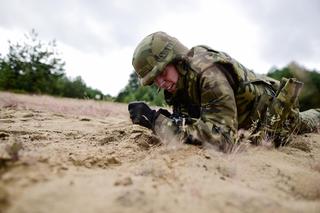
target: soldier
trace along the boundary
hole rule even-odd
[[[163,32],[155,32],[142,40],[135,49],[132,64],[143,86],[153,84],[164,90],[165,99],[167,103],[173,107],[173,113],[163,109],[156,111],[143,102],[134,102],[129,104],[128,108],[132,122],[150,128],[163,140],[179,140],[186,143],[199,144],[206,142],[216,145],[224,150],[236,143],[238,129],[250,129],[252,134],[272,138],[277,146],[284,144],[288,141],[288,137],[294,132],[309,132],[315,130],[320,121],[320,109],[299,113],[297,99],[303,84],[295,79],[284,79],[280,82],[267,77],[258,76],[225,53],[217,51],[207,46],[202,45],[194,47],[190,50],[175,38]]]

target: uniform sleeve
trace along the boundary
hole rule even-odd
[[[220,146],[231,143],[234,143],[237,129],[237,111],[233,89],[232,88],[223,72],[217,66],[212,66],[202,73],[199,80],[201,107],[200,119],[192,119],[192,121],[186,122],[181,125],[176,125],[171,119],[161,115],[158,118],[155,123],[155,131],[163,140],[177,140],[190,143],[208,142]]]
[[[200,85],[201,87],[201,119],[208,127],[212,132],[212,134],[221,134],[224,140],[226,140],[229,142],[234,142],[238,126],[237,117],[237,108],[235,100],[234,92],[231,86],[224,73],[217,67],[213,66],[202,73]]]

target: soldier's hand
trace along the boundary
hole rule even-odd
[[[156,111],[151,109],[146,103],[142,102],[132,102],[128,104],[128,109],[130,116],[131,119],[134,124],[138,124],[142,126],[146,127],[150,129],[153,129],[155,120],[157,116],[155,115],[157,114]]]

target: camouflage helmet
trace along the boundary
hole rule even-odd
[[[142,40],[138,45],[135,50],[133,55],[132,64],[135,69],[135,71],[139,77],[142,85],[148,85],[152,84],[157,75],[161,73],[167,65],[176,59],[182,56],[187,54],[188,48],[179,42],[176,38],[172,37],[167,34],[163,32],[156,32],[149,35]]]

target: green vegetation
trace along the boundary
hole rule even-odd
[[[119,102],[123,102],[127,103],[133,101],[144,101],[150,103],[151,105],[164,106],[165,104],[163,91],[158,92],[158,89],[154,86],[149,86],[141,87],[139,82],[138,77],[134,71],[130,76],[129,81],[125,88],[119,93],[115,100],[115,101]]]
[[[320,100],[319,96],[320,92],[320,73],[314,70],[310,71],[301,66],[294,62],[292,62],[287,66],[281,69],[274,68],[269,71],[268,76],[279,80],[283,77],[290,78],[294,77],[295,78],[303,82],[304,86],[299,98],[300,106],[300,110],[303,111],[312,108],[320,108]]]
[[[60,58],[56,48],[56,43],[54,40],[50,42],[46,43],[43,42],[38,39],[38,35],[33,29],[29,34],[25,35],[25,41],[22,43],[13,43],[9,40],[9,50],[6,56],[0,55],[0,90],[4,90],[17,92],[43,94],[48,94],[58,96],[77,98],[90,98],[101,99],[104,97],[101,91],[87,87],[86,85],[80,76],[73,79],[66,78],[64,71],[65,62]]]

